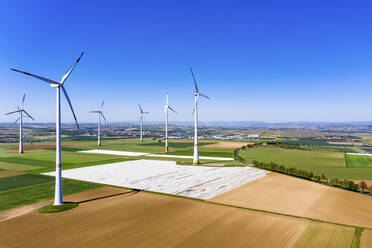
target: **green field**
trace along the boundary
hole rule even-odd
[[[371,156],[355,155],[348,154],[346,155],[347,163],[347,167],[350,168],[372,168],[372,158]]]
[[[254,161],[265,162],[267,163],[272,162],[289,167],[310,171],[318,175],[324,174],[329,178],[336,177],[342,179],[352,179],[356,180],[360,179],[367,180],[372,180],[372,169],[366,167],[364,168],[360,167],[348,168],[346,166],[345,157],[343,152],[337,152],[319,148],[315,148],[311,150],[287,149],[271,145],[266,145],[248,149],[242,152],[241,155],[244,159],[250,162]]]
[[[38,201],[52,199],[54,195],[54,178],[52,177],[37,175],[28,174],[24,174],[24,175],[2,178],[7,180],[0,180],[0,183],[2,186],[0,190],[0,211],[5,210],[16,207],[30,204],[38,202]],[[76,193],[96,188],[101,187],[100,185],[91,183],[78,181],[74,180],[63,179],[63,195],[67,195]]]

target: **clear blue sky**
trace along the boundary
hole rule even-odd
[[[43,82],[8,70],[12,67],[59,80],[82,50],[86,53],[65,85],[69,93],[80,122],[95,121],[97,117],[87,112],[95,109],[105,99],[104,111],[109,121],[133,121],[139,119],[137,103],[150,113],[145,119],[156,121],[163,119],[162,110],[165,89],[169,90],[170,105],[180,113],[169,118],[173,121],[192,121],[193,95],[193,83],[188,67],[193,66],[201,91],[212,98],[208,101],[201,98],[200,107],[200,117],[201,121],[234,120],[279,122],[288,121],[361,121],[372,120],[372,0],[297,1],[144,1],[137,1],[5,1],[1,3],[0,26],[0,113],[11,111],[20,103],[23,93],[27,94],[25,109],[40,121],[55,121],[55,90]],[[62,101],[62,120],[67,123],[73,121],[66,102]],[[0,122],[8,122],[16,119],[0,114]]]

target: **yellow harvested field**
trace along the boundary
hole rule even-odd
[[[328,144],[339,145],[348,145],[359,146],[363,146],[363,143],[359,142],[328,142]]]
[[[364,230],[362,233],[360,245],[360,248],[368,248],[372,247],[372,230]]]
[[[264,177],[251,182],[211,199],[211,201],[232,205],[294,215],[323,220],[331,222],[372,228],[372,211],[370,211],[372,204],[372,197],[328,186],[297,178],[276,173],[272,173]]]
[[[0,171],[0,178],[3,178],[13,176],[24,174],[24,172],[19,171],[15,171],[5,170],[4,171]]]
[[[310,248],[314,247],[319,248],[349,248],[352,242],[355,230],[354,228],[336,225],[324,223],[319,223],[313,222],[308,225],[304,232],[294,245],[294,248]]]
[[[78,207],[68,211],[54,214],[40,214],[35,211],[28,214],[0,222],[0,247],[90,247],[222,247],[292,247],[311,221],[302,219],[257,212],[187,199],[143,192],[136,192],[118,188],[104,187],[66,197],[66,200],[82,202]]]
[[[205,145],[202,147],[213,148],[239,148],[243,146],[245,146],[253,143],[241,142],[220,142],[213,144]]]

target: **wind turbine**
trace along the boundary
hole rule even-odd
[[[165,122],[165,152],[168,152],[168,109],[169,109],[175,113],[178,113],[170,107],[168,103],[168,90],[166,90],[166,105],[164,106]]]
[[[15,122],[16,124],[19,120],[19,153],[23,153],[23,117],[27,117],[32,119],[34,121],[36,120],[24,110],[25,93],[23,96],[21,107],[17,106],[18,111],[13,111],[5,114],[8,115],[16,113],[19,113],[19,117]],[[22,114],[24,113],[25,115]]]
[[[102,108],[104,104],[104,100],[103,100],[100,108],[96,111],[89,111],[92,113],[97,113],[98,115],[98,129],[97,133],[98,139],[98,146],[101,146],[101,128],[100,130],[101,116],[102,116],[106,123],[106,119],[104,115],[103,116]]]
[[[194,151],[193,164],[198,164],[199,162],[198,143],[198,100],[199,96],[202,96],[208,99],[210,99],[209,97],[199,92],[199,90],[197,84],[192,68],[190,68],[190,69],[193,79],[195,86],[195,94],[194,92],[195,99],[195,103],[193,111],[194,119]]]
[[[55,194],[54,205],[62,205],[63,203],[62,187],[61,172],[61,166],[62,168],[61,159],[61,133],[60,135],[61,127],[61,123],[60,100],[60,91],[61,88],[66,98],[69,105],[75,121],[78,130],[79,130],[79,126],[72,106],[71,102],[65,89],[63,85],[80,60],[84,53],[84,51],[62,78],[59,82],[49,79],[36,75],[26,72],[15,69],[11,69],[11,70],[25,74],[43,81],[49,83],[51,87],[56,88],[56,171],[55,190]]]
[[[150,112],[144,112],[139,104],[138,105],[140,109],[140,115],[141,113],[140,122],[140,141],[143,142],[143,116],[144,114],[148,114]]]

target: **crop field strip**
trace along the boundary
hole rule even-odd
[[[364,230],[361,237],[360,244],[360,248],[368,248],[372,247],[372,230]]]
[[[307,227],[300,237],[296,242],[293,248],[310,248],[314,247],[321,248],[349,248],[353,238],[355,230],[354,228],[335,225],[324,223],[311,222]]]
[[[372,168],[372,157],[370,156],[356,155],[346,154],[347,164],[348,168]]]

